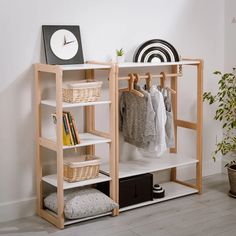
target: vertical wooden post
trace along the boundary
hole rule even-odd
[[[117,92],[118,90],[116,86],[117,82],[117,68],[116,64],[111,64],[111,67],[109,75],[109,95],[111,103],[110,106],[110,110],[109,119],[110,128],[111,142],[109,146],[110,147],[109,154],[110,155],[109,159],[110,167],[109,165],[110,172],[110,176],[112,179],[110,182],[110,196],[114,201],[118,203],[119,199],[118,192],[119,185],[118,166],[118,160],[116,142],[117,132],[117,118],[116,114],[117,104]],[[119,209],[114,209],[113,212],[113,216],[118,215],[119,213]]]
[[[199,60],[200,62],[197,66],[197,148],[196,153],[198,162],[196,166],[196,182],[199,193],[199,195],[202,191],[202,126],[203,120],[202,122],[203,116],[203,60]]]
[[[62,127],[63,129],[62,114],[62,72],[59,68],[56,72],[56,112],[57,122],[56,127],[57,133],[56,131],[57,137],[57,195],[58,215],[58,227],[60,228],[64,228],[64,201],[63,180],[63,132]]]
[[[93,106],[86,106],[85,109],[85,116],[86,122],[85,120],[86,128],[86,132],[90,132],[94,130],[95,130],[95,107]],[[92,69],[88,70],[86,70],[85,75],[87,80],[94,80],[94,70]],[[91,145],[86,147],[86,153],[92,155],[96,154],[95,153],[95,145]]]
[[[170,149],[170,152],[173,153],[177,153],[177,119],[177,105],[178,87],[177,83],[178,77],[176,76],[171,78],[171,88],[176,91],[176,94],[172,94],[172,103],[173,115],[174,125],[175,143],[175,147]],[[175,181],[176,179],[177,172],[176,168],[172,168],[171,171],[171,181]],[[172,68],[172,73],[177,73],[178,71],[177,65],[173,65]]]
[[[42,165],[41,154],[41,150],[39,142],[39,137],[41,137],[41,75],[38,69],[38,65],[36,63],[35,68],[35,103],[36,123],[36,129],[35,133],[36,137],[36,181],[37,201],[37,213],[40,217],[41,215],[41,209],[43,208],[42,197]]]

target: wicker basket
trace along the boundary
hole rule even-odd
[[[72,103],[89,102],[93,102],[98,100],[101,96],[101,91],[102,83],[101,81],[97,82],[91,82],[84,80],[83,81],[75,83],[65,84],[63,86],[63,101],[66,102]]]
[[[64,163],[64,180],[68,181],[69,182],[75,182],[98,177],[99,174],[100,160],[99,158],[93,155],[81,155],[83,156],[75,157],[69,157],[65,158]]]

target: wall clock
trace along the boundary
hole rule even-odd
[[[81,39],[80,34],[80,30],[79,26],[49,25],[44,25],[42,26],[44,45],[45,51],[45,55],[47,64],[82,64],[84,63],[82,47]]]

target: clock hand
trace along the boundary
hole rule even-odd
[[[69,41],[64,44],[65,45],[75,42],[75,40],[71,40],[73,41]]]
[[[66,36],[64,34],[64,44],[65,46],[67,42],[66,41]]]

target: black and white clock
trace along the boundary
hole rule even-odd
[[[57,25],[43,25],[42,27],[44,43],[45,52],[46,60],[47,64],[57,64],[61,65],[66,64],[82,64],[84,63],[82,47],[80,34],[80,30],[79,26]]]

